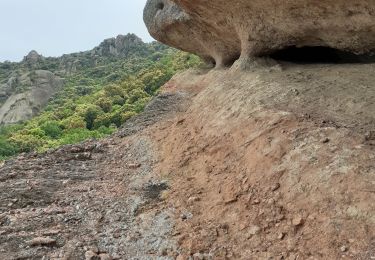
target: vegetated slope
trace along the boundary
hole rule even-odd
[[[139,115],[126,122],[121,130],[109,138],[61,148],[44,154],[27,154],[8,162],[0,169],[1,183],[0,218],[0,253],[7,259],[38,259],[42,257],[73,259],[197,259],[371,259],[375,256],[374,187],[375,183],[374,84],[374,64],[299,65],[285,64],[270,68],[263,68],[245,72],[236,70],[192,71],[179,74],[164,86],[162,93]]]
[[[199,59],[192,55],[180,52],[155,42],[151,43],[144,43],[134,35],[128,35],[106,40],[91,51],[67,55],[57,58],[45,58],[33,51],[20,63],[0,63],[0,74],[5,83],[0,88],[3,92],[4,102],[0,110],[0,117],[3,116],[3,123],[14,123],[20,120],[27,120],[23,123],[9,125],[0,128],[0,159],[22,152],[37,150],[41,151],[64,144],[76,143],[92,137],[97,138],[110,134],[132,116],[140,112],[153,95],[157,93],[158,89],[178,71],[199,64]],[[36,117],[28,121],[32,117]]]
[[[154,53],[160,50],[165,50],[169,48],[154,43],[150,44],[143,43],[141,39],[131,33],[125,36],[120,35],[115,38],[108,39],[104,41],[97,47],[90,51],[83,52],[64,55],[56,58],[52,57],[44,57],[35,51],[31,51],[20,63],[8,62],[0,63],[0,106],[0,124],[17,123],[29,119],[39,113],[42,108],[46,105],[48,101],[57,91],[61,90],[64,78],[71,83],[84,85],[111,82],[121,78],[128,71],[121,72],[120,69],[125,60],[132,59],[139,59],[149,57]],[[34,92],[43,92],[43,95],[32,95]],[[23,111],[32,111],[27,113]]]

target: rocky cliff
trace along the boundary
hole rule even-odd
[[[237,65],[245,67],[256,57],[266,56],[278,50],[293,46],[324,46],[359,54],[368,53],[374,50],[375,38],[375,9],[373,0],[348,1],[344,0],[326,0],[317,2],[313,0],[280,1],[270,0],[255,0],[251,1],[243,0],[228,1],[222,0],[201,0],[197,1],[183,0],[148,0],[144,14],[144,20],[151,34],[157,39],[167,44],[199,55],[208,61],[214,62],[218,66],[232,65],[234,61],[238,60]]]

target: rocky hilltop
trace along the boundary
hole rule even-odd
[[[33,50],[19,63],[12,63],[10,62],[0,63],[0,124],[9,124],[21,122],[30,119],[39,113],[53,96],[64,86],[64,79],[68,80],[73,77],[97,66],[108,66],[122,60],[127,59],[135,55],[140,56],[144,56],[151,53],[149,45],[143,42],[140,38],[133,34],[120,35],[115,38],[106,39],[97,47],[92,50],[83,52],[64,55],[56,58],[50,57],[44,57]]]
[[[140,38],[133,34],[131,34],[124,36],[125,35],[120,35],[115,38],[112,38],[104,40],[99,46],[93,49],[92,54],[95,55],[104,56],[108,56],[123,57],[124,58],[128,56],[133,49],[141,46],[145,44],[143,42]]]

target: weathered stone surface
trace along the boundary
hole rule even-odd
[[[195,53],[207,60],[215,62],[217,66],[230,65],[240,57],[240,61],[246,63],[258,56],[266,55],[289,46],[324,46],[360,54],[369,53],[375,49],[375,1],[369,0],[348,1],[344,0],[325,0],[321,1],[307,0],[278,1],[272,0],[236,0],[232,1],[220,0],[148,0],[144,12],[144,19],[151,35],[161,42],[186,51]]]
[[[7,83],[0,85],[0,89],[4,92],[3,99],[5,100],[3,104],[0,108],[0,124],[10,124],[24,121],[38,114],[43,107],[47,104],[49,100],[56,92],[62,88],[64,80],[49,71],[41,70],[37,70],[32,72],[27,72],[21,75],[15,75],[9,79]]]

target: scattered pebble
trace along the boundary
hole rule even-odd
[[[340,248],[341,253],[342,252],[346,252],[348,249],[345,245],[341,247]]]
[[[187,202],[189,203],[187,204],[191,204],[200,200],[200,198],[198,197],[190,197]]]
[[[86,252],[85,255],[85,259],[88,260],[101,260],[100,256],[99,256],[94,252],[90,250]]]
[[[273,191],[275,191],[279,189],[280,187],[280,183],[277,183],[275,184],[271,187],[272,192]]]
[[[260,204],[260,200],[259,199],[255,199],[252,204],[255,205]]]
[[[304,221],[302,217],[301,216],[297,216],[293,218],[292,223],[293,226],[298,226],[302,225]]]
[[[131,169],[136,169],[141,167],[141,164],[137,163],[132,163],[134,164],[127,164],[127,167]]]
[[[184,213],[180,215],[181,219],[183,220],[187,220],[192,218],[193,217],[192,213]]]

